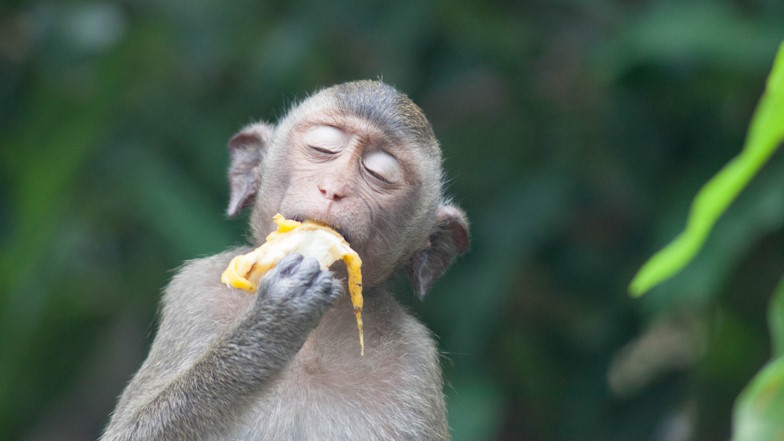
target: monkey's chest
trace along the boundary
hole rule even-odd
[[[360,368],[349,369],[345,367],[340,371],[323,369],[321,364],[313,360],[297,360],[286,374],[261,395],[250,411],[245,422],[230,439],[301,440],[363,439],[367,440],[384,439],[397,439],[397,420],[409,413],[401,396],[396,396],[394,389],[389,387],[396,380],[377,376],[368,377]]]

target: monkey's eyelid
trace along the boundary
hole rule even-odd
[[[365,165],[365,170],[373,177],[378,180],[386,184],[393,184],[393,182],[386,178],[378,172],[374,171],[366,166]]]
[[[363,167],[367,170],[370,175],[386,184],[393,184],[399,181],[401,177],[400,165],[395,157],[383,151],[378,151],[368,154],[363,161]]]
[[[319,147],[314,145],[307,145],[312,149],[318,152],[332,155],[338,153],[338,149],[332,149],[323,147]]]
[[[314,148],[318,148],[335,152],[339,150],[345,145],[347,138],[345,133],[336,127],[324,125],[320,125],[310,129],[304,136],[305,143]]]

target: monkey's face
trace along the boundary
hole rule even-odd
[[[277,212],[296,220],[314,220],[331,226],[341,233],[362,258],[366,284],[371,285],[387,277],[401,261],[426,244],[436,205],[435,192],[423,192],[423,180],[431,180],[440,173],[440,166],[405,139],[396,138],[376,125],[356,117],[342,116],[327,117],[320,111],[310,118],[301,118],[285,137],[277,139],[265,160],[257,209],[272,229],[272,216]]]
[[[246,126],[229,141],[231,164],[229,171],[230,197],[227,214],[234,217],[244,206],[254,204],[250,225],[255,243],[260,245],[275,227],[273,217],[277,212],[290,219],[319,221],[338,230],[362,258],[363,286],[370,287],[383,281],[397,268],[405,266],[417,295],[423,297],[434,281],[441,275],[457,256],[467,251],[470,243],[466,215],[442,196],[441,151],[430,124],[419,107],[403,94],[379,81],[364,80],[337,85],[322,90],[291,109],[276,126],[261,122]]]

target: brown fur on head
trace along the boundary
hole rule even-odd
[[[469,245],[467,221],[462,211],[445,201],[442,189],[441,151],[430,124],[419,107],[397,89],[378,81],[357,81],[327,88],[309,97],[295,107],[274,127],[265,123],[251,124],[233,137],[229,144],[232,160],[229,175],[231,194],[228,214],[233,215],[246,205],[254,204],[250,222],[255,243],[259,245],[273,228],[272,217],[278,211],[288,218],[316,220],[331,225],[343,234],[363,260],[363,274],[366,287],[379,284],[396,269],[403,266],[407,268],[416,292],[421,298],[457,255],[464,253]]]

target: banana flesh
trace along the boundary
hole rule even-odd
[[[361,259],[342,236],[330,227],[311,221],[300,222],[286,219],[280,214],[276,214],[273,219],[278,229],[268,235],[264,244],[249,253],[234,257],[221,276],[221,283],[253,293],[257,291],[259,282],[266,272],[273,268],[279,260],[288,254],[298,252],[305,256],[313,257],[317,259],[322,269],[326,269],[339,259],[344,261],[348,274],[348,287],[359,332],[361,355],[364,355],[363,324],[361,314],[363,306],[361,264]]]

